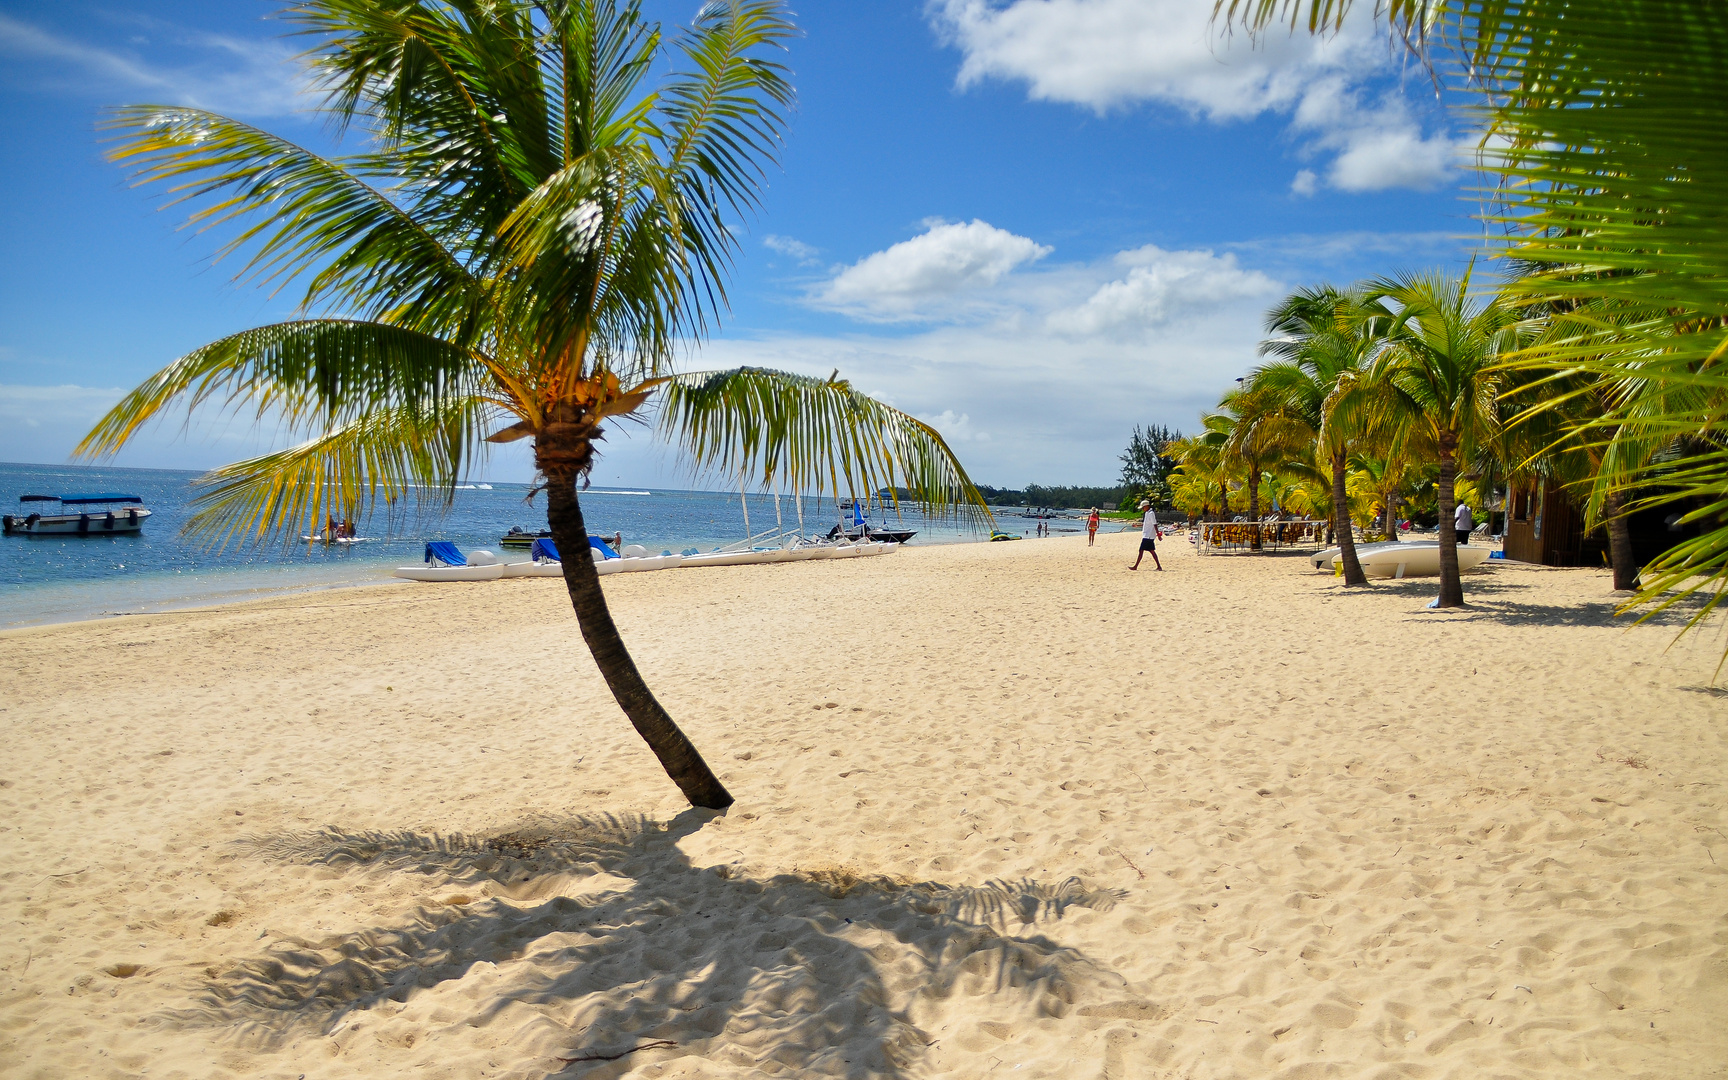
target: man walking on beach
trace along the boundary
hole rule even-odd
[[[1156,515],[1149,501],[1143,500],[1139,503],[1139,509],[1144,513],[1142,536],[1135,562],[1129,569],[1137,570],[1144,555],[1151,552],[1157,570],[1162,571],[1161,563],[1156,552],[1157,522]]]
[[[1455,531],[1458,543],[1467,543],[1469,535],[1473,527],[1473,520],[1471,510],[1467,503],[1461,501],[1456,505],[1455,516]]]

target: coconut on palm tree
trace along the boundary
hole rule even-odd
[[[271,282],[303,282],[302,317],[226,337],[176,360],[123,399],[80,444],[82,455],[114,453],[146,422],[176,404],[225,403],[280,423],[305,441],[205,476],[192,532],[254,539],[423,497],[447,506],[456,482],[493,443],[530,439],[569,593],[585,641],[617,702],[692,804],[720,809],[733,799],[647,687],[612,621],[591,559],[579,496],[608,423],[658,408],[659,430],[698,466],[792,490],[826,489],[838,495],[896,486],[932,507],[983,506],[961,467],[936,431],[855,391],[845,382],[747,368],[703,374],[675,371],[675,354],[712,330],[725,308],[725,278],[736,247],[733,222],[754,208],[794,93],[776,57],[795,30],[778,0],[716,0],[670,40],[631,0],[492,0],[484,5],[417,0],[303,0],[286,13],[315,43],[308,54],[333,127],[363,138],[357,152],[323,156],[268,132],[204,110],[166,106],[125,107],[110,116],[114,158],[195,205],[194,224],[231,226],[249,272]]]

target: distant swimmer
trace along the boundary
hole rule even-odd
[[[1144,513],[1142,536],[1135,562],[1129,569],[1137,570],[1144,555],[1148,553],[1152,555],[1157,570],[1162,571],[1161,563],[1156,552],[1156,540],[1158,533],[1156,514],[1148,500],[1142,500],[1139,504],[1139,509]]]

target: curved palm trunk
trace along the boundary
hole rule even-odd
[[[1629,522],[1625,514],[1624,495],[1617,489],[1611,489],[1604,495],[1604,508],[1607,516],[1614,591],[1630,591],[1636,589],[1639,567],[1634,560]]]
[[[548,525],[562,558],[563,575],[585,642],[617,703],[692,805],[709,809],[723,809],[735,802],[696,749],[650,691],[626,649],[611,616],[589,551],[588,534],[574,486],[580,470],[564,462],[586,460],[591,453],[585,438],[577,438],[568,446],[547,445],[546,440],[537,440],[536,455],[548,484]]]
[[[1251,525],[1250,536],[1250,550],[1259,551],[1263,548],[1261,535],[1258,486],[1260,479],[1260,470],[1251,468],[1249,475],[1248,510],[1247,516]]]
[[[1344,572],[1344,582],[1346,586],[1365,585],[1367,580],[1361,567],[1354,543],[1352,523],[1350,518],[1346,486],[1347,458],[1341,454],[1334,454],[1332,458],[1332,489],[1334,518],[1337,524],[1337,543],[1340,548],[1340,559]]]
[[[1438,484],[1440,565],[1440,592],[1435,608],[1464,607],[1457,551],[1457,536],[1455,524],[1455,444],[1448,434],[1441,438],[1439,480]]]

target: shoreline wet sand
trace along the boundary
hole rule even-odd
[[[607,695],[555,580],[323,592],[243,605],[15,631],[0,635],[0,916],[12,930],[0,967],[0,1075],[327,1077],[1141,1076],[1236,1077],[1717,1076],[1728,1053],[1727,695],[1712,684],[1723,641],[1714,627],[1673,644],[1679,614],[1639,627],[1613,617],[1606,572],[1505,565],[1465,578],[1470,611],[1427,613],[1431,579],[1346,591],[1295,556],[1197,558],[1181,539],[1160,545],[1168,571],[1127,573],[1135,535],[909,549],[889,558],[615,576],[605,584],[625,637],[654,688],[739,799],[723,818],[690,812]]]

